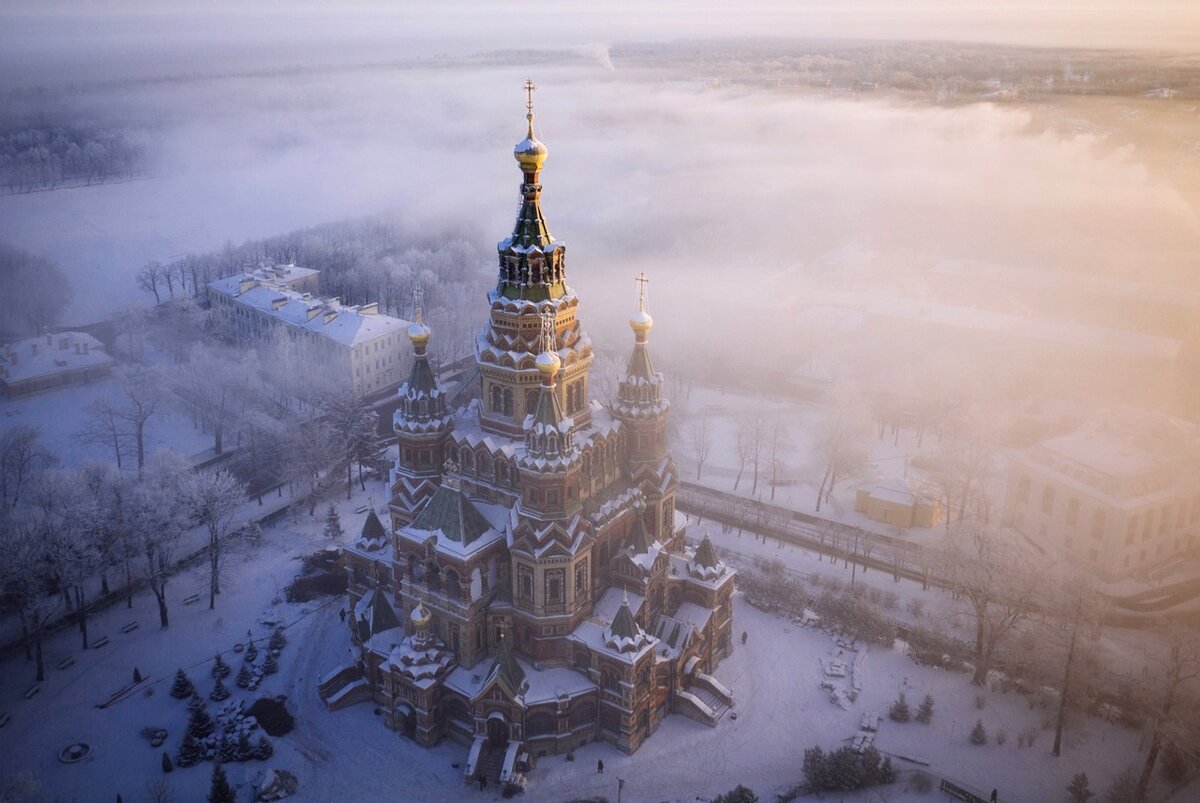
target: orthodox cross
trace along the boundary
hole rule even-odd
[[[526,105],[527,109],[527,114],[532,115],[533,107],[533,95],[537,88],[530,77],[524,84],[523,87],[527,97]]]
[[[639,304],[639,311],[645,312],[646,297],[647,291],[646,285],[648,284],[649,280],[643,272],[638,275],[635,280],[639,286],[638,296]]]
[[[424,295],[423,286],[419,284],[415,284],[412,289],[414,313],[414,319],[416,323],[423,323],[423,297]]]
[[[554,350],[555,333],[555,314],[552,310],[546,309],[541,314],[541,332],[543,344],[543,351],[550,351]]]
[[[459,479],[454,475],[458,473],[459,468],[458,464],[451,457],[446,459],[443,465],[443,475],[444,473],[443,483],[446,487],[457,490],[460,486]]]

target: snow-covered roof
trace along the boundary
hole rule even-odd
[[[0,379],[10,383],[85,368],[99,368],[114,364],[114,359],[104,352],[104,345],[89,333],[71,331],[21,340],[6,344],[0,351]]]
[[[209,283],[209,287],[229,295],[235,295],[242,283],[250,281],[274,284],[285,287],[293,285],[318,274],[319,270],[288,264],[282,265],[260,266],[252,270],[226,277],[221,278]]]

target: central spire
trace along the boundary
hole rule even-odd
[[[563,244],[555,241],[548,228],[540,206],[540,173],[549,151],[537,137],[534,130],[533,95],[537,87],[529,79],[525,83],[527,131],[526,137],[514,147],[514,156],[521,168],[523,179],[520,190],[520,203],[512,235],[498,244],[499,260],[498,292],[505,298],[538,301],[559,298],[566,293]]]

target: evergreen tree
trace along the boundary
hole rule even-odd
[[[224,661],[220,654],[215,655],[214,664],[211,671],[212,677],[217,680],[223,679],[229,675],[231,671],[229,667]]]
[[[195,694],[195,689],[190,679],[181,668],[178,669],[172,686],[170,692],[171,696],[177,699],[185,699]]]
[[[219,742],[217,750],[217,761],[221,764],[231,763],[238,760],[238,750],[237,743],[227,735],[223,735]]]
[[[250,741],[249,731],[244,729],[239,732],[237,741],[236,758],[237,761],[247,761],[254,758],[254,748]]]
[[[1087,803],[1094,795],[1090,788],[1089,780],[1086,773],[1077,773],[1073,778],[1071,782],[1066,788],[1070,796],[1072,803]]]
[[[910,718],[910,710],[904,694],[901,692],[898,698],[891,707],[889,712],[889,716],[893,721],[902,722],[908,722]]]
[[[281,651],[287,644],[287,640],[284,634],[282,626],[275,629],[270,638],[269,643],[269,647],[274,651]]]
[[[193,690],[192,696],[189,702],[188,707],[190,715],[195,715],[197,711],[206,709],[206,705],[203,699]]]
[[[248,662],[243,662],[236,678],[236,685],[240,688],[244,689],[248,688],[251,678],[251,674]]]
[[[259,650],[252,640],[248,642],[245,654],[245,661],[252,663],[257,659]]]
[[[919,707],[915,719],[922,724],[929,724],[932,718],[934,706],[934,699],[930,694],[926,694],[923,699]]]
[[[262,667],[263,674],[268,675],[276,673],[278,670],[278,663],[275,653],[269,651]]]
[[[220,702],[229,698],[231,693],[221,680],[217,679],[215,682],[214,687],[209,696],[210,699],[216,702]]]
[[[162,759],[161,764],[163,773],[169,773],[173,771],[174,767],[170,757],[169,753],[164,751],[162,754]]]
[[[1133,769],[1127,769],[1114,779],[1105,796],[1106,803],[1128,803],[1137,799],[1138,774]]]
[[[207,799],[209,803],[237,803],[235,794],[229,783],[222,765],[219,762],[214,765],[211,786],[209,795]]]
[[[898,777],[898,773],[893,764],[890,756],[884,758],[882,763],[879,768],[875,783],[881,784],[890,784],[895,783]]]
[[[206,708],[203,706],[194,710],[190,716],[187,733],[194,737],[198,740],[202,740],[211,735],[214,729],[214,724],[212,719],[208,713]]]
[[[201,762],[204,758],[205,749],[198,737],[195,736],[189,728],[182,742],[177,759],[178,766],[185,768],[195,766]]]
[[[740,784],[730,791],[713,798],[712,803],[758,803],[759,798],[753,791],[743,785]]]
[[[980,718],[976,723],[970,734],[970,740],[972,744],[979,745],[983,745],[987,744],[988,739],[986,730]]]
[[[339,515],[335,506],[331,504],[328,509],[324,532],[325,537],[330,541],[340,541],[344,534],[344,530],[341,524]]]
[[[254,756],[257,760],[264,761],[270,759],[273,754],[273,747],[271,741],[265,736],[261,736],[255,747]]]

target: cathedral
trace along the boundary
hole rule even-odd
[[[667,447],[668,398],[651,358],[644,277],[639,277],[638,309],[631,318],[632,350],[616,397],[604,405],[588,394],[593,349],[580,317],[580,299],[568,285],[565,243],[552,237],[541,207],[541,176],[548,149],[534,134],[533,84],[526,82],[528,133],[513,151],[522,175],[519,208],[512,233],[498,244],[498,283],[488,294],[489,316],[475,343],[479,388],[470,403],[453,410],[425,355],[432,333],[419,312],[408,332],[415,358],[393,421],[399,447],[386,523],[371,510],[356,541],[342,551],[349,582],[349,634],[358,661],[322,678],[319,693],[331,709],[369,700],[387,726],[426,746],[448,737],[467,745],[464,779],[512,783],[539,758],[601,739],[628,753],[636,751],[670,713],[715,725],[733,703],[730,691],[710,674],[731,651],[733,572],[719,558],[707,536],[691,551],[675,521],[676,468]]]

